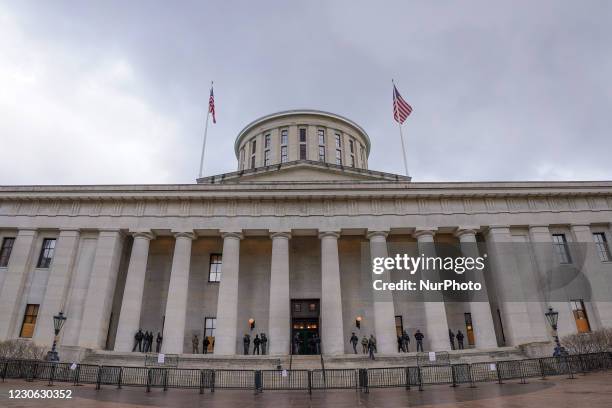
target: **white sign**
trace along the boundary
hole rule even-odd
[[[494,363],[490,363],[489,366],[490,371],[495,371],[496,369],[496,364]]]
[[[160,353],[159,355],[158,353],[158,358],[157,360],[158,364],[164,364],[165,360],[165,354]]]
[[[76,370],[77,366],[78,365],[74,362],[73,362],[70,367],[70,370]]]
[[[282,372],[282,377],[287,377],[288,373],[287,374],[287,370],[283,369]]]
[[[431,362],[435,362],[436,360],[436,353],[434,352],[430,352],[428,353],[429,355],[429,361]]]

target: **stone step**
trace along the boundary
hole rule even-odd
[[[250,355],[222,356],[211,354],[180,354],[179,359],[179,368],[215,369],[275,369],[280,362],[281,368],[303,369],[321,369],[321,357],[316,355],[276,356],[254,356]],[[396,367],[417,366],[417,352],[383,355],[377,354],[375,360],[370,360],[367,355],[360,354],[330,355],[323,355],[325,369],[342,368]],[[454,364],[523,359],[527,357],[518,348],[510,347],[501,347],[492,349],[473,349],[449,351],[450,362]],[[145,353],[124,353],[109,351],[98,351],[88,350],[81,362],[85,364],[127,366],[145,366]]]

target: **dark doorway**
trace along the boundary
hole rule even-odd
[[[319,309],[320,303],[319,299],[291,300],[292,330],[291,334],[292,344],[292,350],[293,354],[301,354],[310,355],[317,354],[320,349],[320,344],[319,321],[320,311]]]

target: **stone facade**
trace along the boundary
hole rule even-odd
[[[476,349],[551,340],[545,319],[546,299],[523,303],[504,298],[504,289],[516,271],[532,271],[535,277],[544,260],[537,257],[516,260],[503,251],[504,242],[552,242],[552,234],[564,234],[568,242],[594,243],[594,232],[612,242],[612,182],[514,182],[418,183],[406,177],[368,170],[366,162],[358,158],[354,168],[306,158],[230,173],[203,178],[193,185],[64,186],[0,186],[0,243],[14,237],[7,265],[0,268],[0,340],[20,338],[27,305],[38,305],[37,320],[31,338],[40,345],[52,343],[52,316],[62,309],[68,317],[59,342],[66,347],[132,351],[134,333],[140,328],[164,334],[164,353],[190,353],[192,335],[204,336],[204,318],[216,318],[214,354],[229,355],[241,353],[243,333],[250,333],[248,319],[254,319],[254,333],[268,333],[270,354],[288,354],[291,346],[292,299],[311,299],[320,302],[319,330],[324,354],[352,353],[348,340],[352,331],[361,336],[376,333],[380,353],[396,353],[396,315],[412,337],[417,327],[426,334],[425,349],[448,350],[448,328],[466,330],[465,314],[470,312]],[[372,256],[384,256],[412,246],[425,251],[429,242],[453,242],[470,252],[470,243],[478,242],[486,246],[492,267],[485,278],[489,302],[417,301],[405,293],[393,293],[387,301],[374,296],[368,285],[370,273],[361,266]],[[584,269],[598,295],[584,302],[590,328],[612,327],[612,302],[606,301],[612,288],[612,263],[603,262],[595,251],[585,254]],[[353,136],[369,153],[369,138],[356,124],[335,115],[301,111],[294,117],[285,113],[250,125],[237,138],[237,156],[249,136],[266,132],[258,124],[278,129],[290,121],[328,129],[330,121]],[[551,304],[559,313],[559,335],[578,331],[569,299]],[[49,266],[38,267],[44,239],[55,239],[55,250]],[[209,282],[210,255],[222,255],[221,281]],[[360,329],[356,329],[356,317],[361,317]]]

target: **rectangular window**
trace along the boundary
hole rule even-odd
[[[336,152],[336,164],[338,165],[342,165],[342,154],[341,150],[337,149]]]
[[[610,252],[605,233],[601,232],[595,233],[593,235],[596,246],[597,251],[600,258],[602,262],[608,262],[612,260],[611,257]],[[2,266],[1,262],[0,266]]]
[[[208,282],[220,282],[221,278],[222,262],[222,254],[211,254],[209,260],[209,275]]]
[[[468,344],[469,345],[473,346],[475,344],[474,329],[473,331],[472,317],[471,313],[464,313],[464,319],[466,327],[466,332],[467,336]]]
[[[335,144],[337,149],[341,149],[342,145],[341,139],[341,135],[338,133],[336,133],[335,136]]]
[[[207,352],[211,354],[214,350],[214,343],[216,331],[216,317],[206,317],[205,320],[204,332],[204,336],[208,338],[209,342]]]
[[[251,142],[251,153],[252,155],[256,153],[256,141],[254,138]]]
[[[49,268],[54,255],[54,251],[55,247],[56,239],[44,239],[37,265],[37,268]]]
[[[319,161],[325,162],[325,146],[319,146]]]
[[[323,129],[318,129],[318,141],[319,145],[325,145],[325,130]]]
[[[0,249],[0,267],[7,267],[12,250],[14,244],[15,238],[11,237],[7,237],[3,239],[1,248]]]
[[[571,263],[571,258],[565,234],[553,234],[552,236],[553,240],[553,244],[554,250],[558,260],[562,264],[567,264]]]
[[[365,154],[365,150],[362,144],[361,146],[360,154],[361,156],[361,165],[364,169],[366,166]]]
[[[20,333],[20,337],[25,338],[32,338],[37,319],[38,312],[39,308],[39,304],[27,304],[22,325]]]
[[[349,140],[349,145],[350,153],[354,153],[354,140],[352,139]]]
[[[570,300],[571,306],[575,320],[578,333],[587,333],[591,331],[589,322],[588,318],[584,304],[583,299],[578,299],[576,300]]]
[[[271,144],[271,136],[269,133],[264,136],[264,147],[265,149],[269,149]]]
[[[281,163],[286,163],[288,160],[287,150],[287,146],[281,146]]]
[[[266,166],[270,165],[271,159],[271,154],[270,150],[265,150],[264,155],[264,165]]]
[[[395,320],[396,334],[398,336],[402,336],[403,334],[403,320],[402,316],[395,316]]]
[[[350,163],[351,167],[355,167],[355,157],[356,156],[352,155],[350,157]]]
[[[299,140],[301,143],[305,143],[306,141],[306,129],[304,128],[300,128],[299,131]]]
[[[288,131],[287,129],[283,129],[282,131],[281,129],[281,145],[287,145],[288,143]]]
[[[253,169],[255,168],[255,155],[254,155],[252,156],[251,157],[251,161],[250,168]]]
[[[245,162],[245,151],[244,146],[240,151],[240,170],[244,170]]]
[[[300,146],[300,160],[306,160],[306,153],[307,153],[306,149],[306,145],[305,143],[301,143]]]

